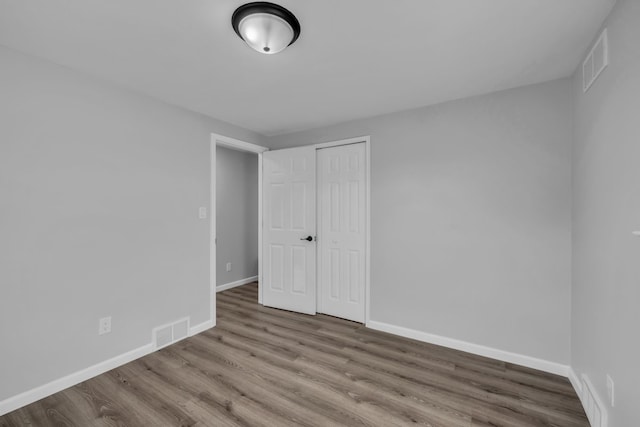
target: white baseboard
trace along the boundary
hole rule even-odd
[[[369,321],[366,326],[373,329],[421,341],[491,358],[535,369],[566,377],[569,375],[569,366],[541,359],[484,346],[420,331],[376,321]]]
[[[257,281],[258,280],[258,276],[254,276],[242,279],[232,282],[221,285],[216,287],[216,292],[220,292],[240,286],[253,282]]]
[[[27,405],[48,396],[68,388],[137,359],[153,352],[157,350],[152,342],[145,345],[66,376],[6,399],[0,402],[0,416]],[[209,320],[189,328],[189,336],[195,335],[215,326],[215,319],[209,319]]]
[[[375,321],[369,321],[366,326],[373,329],[425,342],[459,350],[563,376],[568,377],[578,396],[582,395],[581,383],[572,368],[569,366],[545,360],[467,342],[381,322]],[[0,402],[0,416],[82,382],[151,353],[155,350],[153,344],[149,343],[140,347],[43,385],[4,400]],[[189,328],[189,336],[195,335],[215,326],[215,319],[211,319],[202,323]],[[256,276],[223,285],[217,288],[218,292],[255,281],[258,277]]]
[[[214,327],[215,325],[215,319],[211,320],[211,319],[199,324],[189,328],[189,336],[191,336],[196,335],[209,329]]]
[[[152,343],[150,343],[89,367],[43,385],[6,399],[0,402],[0,416],[70,387],[125,364],[151,353],[154,351]]]
[[[569,367],[568,372],[568,378],[576,393],[581,400],[582,398],[582,383],[579,378],[579,377],[576,373],[572,367]]]

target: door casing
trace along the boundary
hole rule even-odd
[[[210,205],[209,209],[210,227],[210,299],[211,303],[210,310],[210,319],[202,329],[203,331],[216,325],[216,292],[217,288],[216,271],[216,258],[217,254],[216,245],[216,147],[221,146],[240,151],[250,152],[258,154],[258,258],[258,281],[261,282],[262,274],[261,268],[262,242],[262,153],[269,150],[268,148],[222,135],[212,133],[210,143]]]

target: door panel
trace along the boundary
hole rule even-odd
[[[263,231],[263,251],[264,259],[263,286],[263,305],[310,314],[316,314],[316,241],[302,240],[308,236],[316,236],[316,151],[314,147],[302,147],[292,149],[263,152],[263,202],[264,206]]]
[[[319,312],[360,322],[365,322],[365,255],[366,245],[365,224],[366,218],[365,205],[365,143],[359,143],[318,150],[318,192],[319,214],[318,223],[319,279],[318,284],[320,291]]]

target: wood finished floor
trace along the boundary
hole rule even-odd
[[[257,287],[256,283],[218,293],[218,325],[214,328],[1,417],[0,426],[279,426],[396,425],[465,426],[588,426],[583,410],[569,382],[564,378],[506,363],[370,330],[358,324],[324,315],[308,316],[262,307],[257,304]]]

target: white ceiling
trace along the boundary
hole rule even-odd
[[[235,35],[229,20],[234,9],[246,1],[238,0],[0,0],[0,44],[69,66],[172,103],[268,135],[307,129],[387,113],[567,76],[572,73],[615,0],[283,0],[278,2],[296,15],[303,27],[299,41],[278,55],[261,55],[250,49]]]

